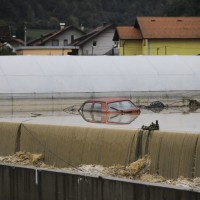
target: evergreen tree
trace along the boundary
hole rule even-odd
[[[64,21],[73,25],[80,26],[80,24],[85,24],[83,25],[91,28],[105,21],[110,23],[119,24],[133,24],[134,18],[137,16],[200,16],[200,7],[199,0],[139,0],[141,1],[133,0],[109,0],[111,1],[103,0],[72,0],[16,0],[0,0],[0,14],[1,24],[5,24],[14,26],[17,30],[21,23],[26,22],[32,27],[37,28],[41,28],[53,26],[49,28],[55,28],[55,19],[60,22]]]

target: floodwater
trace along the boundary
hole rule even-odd
[[[200,177],[200,160],[198,156],[200,151],[200,133],[200,108],[191,110],[188,106],[165,107],[164,109],[151,110],[143,107],[140,114],[136,115],[128,114],[115,114],[109,115],[98,113],[92,113],[88,112],[80,114],[74,106],[68,106],[64,109],[47,111],[42,111],[33,107],[29,111],[24,109],[21,113],[14,106],[6,108],[0,112],[1,136],[1,149],[2,155],[9,155],[13,152],[21,150],[29,152],[44,152],[44,156],[47,164],[60,167],[73,166],[77,166],[81,164],[93,164],[106,166],[110,166],[118,164],[125,165],[145,156],[149,155],[151,159],[150,173],[160,175],[172,179],[177,178],[181,176],[191,178]],[[158,121],[160,131],[151,132],[147,131],[138,131],[143,125],[148,126]]]
[[[160,111],[149,110],[145,109],[141,109],[141,113],[138,115],[125,114],[113,115],[102,115],[99,113],[83,113],[81,114],[76,111],[68,111],[64,110],[60,111],[39,111],[31,112],[33,111],[19,112],[0,112],[0,122],[19,122],[24,123],[60,125],[74,126],[95,127],[117,128],[128,129],[139,129],[143,126],[149,126],[152,122],[155,123],[157,119],[159,126],[159,130],[164,131],[187,132],[200,133],[200,108],[192,111],[187,107],[178,107],[176,108],[166,108]]]

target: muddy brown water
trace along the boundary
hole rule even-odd
[[[142,109],[141,114],[137,116],[131,115],[126,115],[110,116],[105,120],[101,121],[99,115],[94,119],[98,120],[96,122],[90,115],[84,118],[78,113],[69,113],[62,111],[52,111],[20,112],[0,112],[0,122],[18,122],[38,124],[44,124],[67,125],[77,126],[92,127],[100,127],[115,128],[130,129],[139,130],[143,125],[148,126],[153,122],[154,123],[158,120],[160,131],[167,131],[200,133],[200,110],[193,112],[184,112],[180,110],[165,110],[158,113],[155,113],[151,111]]]
[[[61,110],[53,110],[43,111],[39,109],[24,112],[6,109],[0,112],[0,132],[1,134],[0,147],[1,156],[11,155],[18,150],[29,151],[33,153],[44,153],[48,164],[53,164],[64,167],[65,165],[74,166],[82,164],[98,164],[106,166],[111,166],[114,164],[120,164],[125,165],[134,161],[148,154],[151,158],[151,173],[161,175],[168,178],[177,178],[181,176],[192,178],[200,177],[200,161],[199,157],[200,149],[200,113],[199,108],[192,112],[188,108],[178,107],[180,108],[167,109],[157,112],[150,110],[142,109],[140,115],[136,116],[128,116],[124,115],[116,116],[110,116],[102,121],[100,116],[82,116],[76,112],[68,112]],[[160,130],[149,133],[148,131],[139,131],[143,124],[147,126],[158,120]],[[95,118],[97,123],[93,122]]]

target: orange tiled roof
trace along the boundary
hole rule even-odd
[[[139,25],[141,31],[144,38],[200,38],[200,17],[137,17],[136,23],[136,27]]]
[[[118,33],[120,39],[142,39],[142,35],[140,30],[135,28],[136,27],[130,26],[119,26],[117,27],[116,28],[116,29]]]

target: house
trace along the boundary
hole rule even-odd
[[[112,39],[119,42],[119,55],[200,55],[200,17],[137,17],[134,27],[117,27],[115,33],[115,37]],[[125,36],[129,35],[129,37]]]
[[[114,44],[113,38],[115,30],[115,28],[113,25],[109,24],[103,24],[103,25],[98,27],[87,34],[77,39],[76,38],[72,44],[72,45],[80,47],[79,48],[78,55],[104,55],[113,54],[113,50]]]
[[[18,38],[11,38],[13,39],[9,42],[11,46],[15,48],[19,47],[24,46],[24,41]]]
[[[72,54],[72,51],[78,50],[78,47],[70,46],[22,46],[24,47],[19,47],[15,48],[16,55],[48,55],[52,56],[63,55],[68,55]]]
[[[142,54],[142,40],[143,38],[140,30],[132,26],[117,26],[116,29],[113,40],[117,42],[116,43],[119,49],[119,55],[138,55]]]
[[[44,35],[42,34],[40,38],[39,38],[29,41],[28,42],[27,46],[46,46],[42,43],[45,42],[45,40],[48,40],[46,39],[51,37],[49,36],[51,36],[55,33],[49,33]]]
[[[45,35],[41,35],[41,37],[35,40],[28,42],[28,46],[67,46],[71,44],[74,40],[86,34],[85,33],[85,32],[73,26],[68,26],[66,27],[62,25],[60,30],[53,33],[50,33]]]

